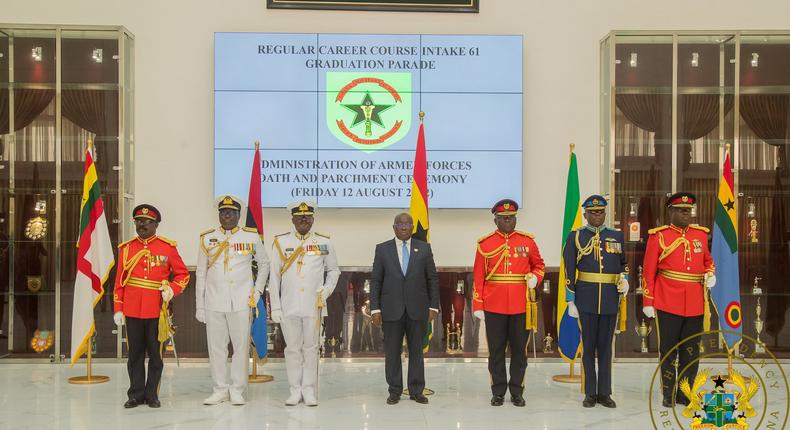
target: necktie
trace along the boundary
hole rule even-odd
[[[408,266],[409,260],[409,252],[406,241],[402,241],[402,271],[404,275],[406,274]]]

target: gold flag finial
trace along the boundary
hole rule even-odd
[[[727,143],[726,145],[725,143],[726,151],[730,152],[729,151],[731,146],[731,144]]]
[[[575,144],[574,143],[570,143],[570,151],[573,152],[574,152],[575,148]]]
[[[260,146],[260,141],[258,140],[257,139],[254,143],[255,149],[258,150]]]
[[[425,114],[425,112],[421,111],[419,113],[420,122],[423,123],[424,118]]]

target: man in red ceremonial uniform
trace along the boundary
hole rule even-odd
[[[144,403],[153,408],[159,408],[158,387],[163,367],[158,339],[160,314],[163,304],[182,292],[189,282],[189,273],[178,252],[174,241],[155,235],[161,217],[159,211],[151,205],[143,204],[134,208],[133,213],[137,237],[119,245],[118,265],[113,297],[114,301],[114,321],[119,326],[127,323],[128,359],[127,367],[131,384],[124,408],[133,408]],[[149,359],[148,376],[146,381],[144,361],[147,352]]]
[[[527,364],[526,346],[530,330],[534,329],[537,322],[537,311],[534,288],[543,279],[545,263],[531,234],[515,230],[518,204],[509,198],[496,203],[492,209],[497,230],[478,240],[474,266],[474,292],[472,304],[475,317],[485,321],[489,353],[488,366],[491,378],[492,406],[502,406],[508,386],[513,404],[520,407],[526,406],[523,394],[523,382]],[[505,364],[505,350],[509,343],[511,353],[510,376],[508,380]]]
[[[673,408],[673,394],[676,390],[676,381],[683,377],[693,382],[698,370],[699,338],[693,338],[669,354],[680,341],[703,331],[704,319],[709,317],[706,288],[715,286],[714,265],[708,246],[708,229],[691,223],[691,209],[697,199],[692,193],[680,192],[669,197],[666,205],[669,209],[670,224],[651,229],[643,262],[644,291],[643,312],[649,318],[656,318],[658,327],[662,378],[663,406]],[[690,401],[678,390],[674,400],[679,404],[688,405]],[[679,353],[677,370],[688,369],[678,376],[672,363]]]

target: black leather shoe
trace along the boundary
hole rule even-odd
[[[504,396],[500,395],[494,395],[491,399],[490,404],[493,406],[502,406],[504,401]]]
[[[157,399],[148,399],[147,398],[146,403],[150,408],[160,408],[161,406],[161,404],[159,400]]]
[[[425,395],[421,394],[413,394],[415,395],[410,395],[410,399],[416,401],[417,403],[424,404],[428,404],[429,402],[428,398]]]
[[[673,403],[672,399],[668,397],[664,397],[662,402],[662,406],[666,408],[671,408],[673,407]]]
[[[600,404],[605,407],[610,408],[616,408],[616,404],[612,398],[608,395],[604,396],[605,395],[598,395],[597,398],[597,403]]]
[[[124,408],[129,409],[134,408],[144,403],[135,399],[128,399],[124,404]]]
[[[678,393],[675,398],[675,403],[680,405],[687,406],[690,404],[689,400],[687,399],[685,395]]]
[[[514,406],[520,407],[524,407],[526,404],[524,397],[521,395],[512,395],[511,398],[511,402],[512,402]]]
[[[597,401],[597,400],[594,396],[586,395],[583,401],[583,407],[587,408],[591,408],[595,406]]]
[[[389,405],[393,405],[399,403],[400,397],[400,395],[394,394],[390,394],[386,401],[387,404]]]

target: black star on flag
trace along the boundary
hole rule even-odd
[[[372,106],[372,111],[370,117],[370,121],[375,123],[384,128],[384,125],[379,114],[394,106],[392,105],[383,105],[374,103],[374,102],[369,92],[366,92],[362,102],[357,104],[342,104],[343,107],[355,113],[355,117],[351,124],[352,127],[366,120],[365,113],[362,107],[365,106]]]
[[[734,207],[735,203],[733,200],[729,199],[728,198],[728,202],[724,204],[728,211],[734,210]]]

